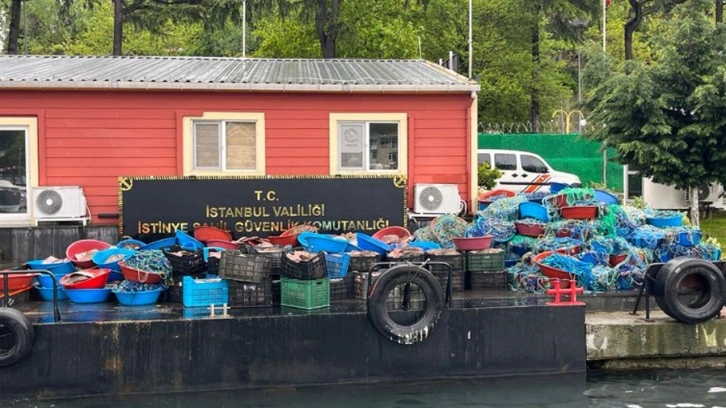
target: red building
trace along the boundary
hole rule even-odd
[[[422,60],[280,60],[223,58],[0,56],[0,225],[30,225],[37,217],[31,192],[38,186],[81,186],[84,192],[93,224],[114,224],[118,221],[98,215],[118,213],[118,176],[404,174],[407,178],[410,198],[416,183],[456,184],[460,195],[473,208],[476,191],[475,159],[478,84],[441,67]]]

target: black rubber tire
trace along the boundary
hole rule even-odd
[[[701,259],[686,257],[680,257],[667,262],[660,270],[656,276],[653,286],[653,291],[657,303],[666,314],[681,322],[689,324],[695,324],[707,321],[717,316],[723,307],[726,300],[723,292],[726,287],[726,276],[711,262]],[[683,303],[679,297],[678,289],[683,281],[692,276],[697,278],[703,283],[699,297],[696,301],[690,304]]]
[[[428,270],[418,266],[403,264],[392,267],[382,272],[373,285],[368,298],[368,306],[369,316],[374,326],[385,337],[392,341],[400,344],[409,345],[423,341],[429,336],[439,322],[445,303],[445,297],[444,292],[437,280]],[[423,293],[426,299],[426,309],[421,317],[411,325],[400,325],[391,318],[386,308],[386,302],[390,292],[397,286],[406,283],[411,283],[417,285]]]
[[[0,350],[0,367],[5,367],[13,364],[23,359],[30,351],[32,347],[34,339],[34,329],[32,324],[26,316],[17,310],[9,307],[0,307],[0,337],[5,333],[14,335],[15,339],[15,344],[8,350]]]

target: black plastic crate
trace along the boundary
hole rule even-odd
[[[284,257],[284,252],[282,248],[274,247],[268,247],[264,248],[258,247],[249,247],[249,253],[257,254],[265,257],[269,258],[270,262],[270,268],[271,274],[280,274],[281,265],[282,257]]]
[[[457,292],[463,291],[465,288],[465,275],[464,271],[459,271],[455,272],[452,272],[452,291]],[[434,275],[444,291],[446,291],[447,287],[448,275],[448,270],[446,271],[437,271],[431,273]]]
[[[183,298],[182,285],[182,277],[172,278],[172,279],[168,284],[168,288],[164,296],[164,301],[181,303]],[[198,273],[189,276],[195,279],[201,279],[206,277],[206,273]]]
[[[282,256],[280,275],[283,277],[290,279],[303,280],[314,280],[326,278],[328,277],[326,260],[323,252],[320,252],[311,259],[307,261],[296,262],[290,259],[285,255]]]
[[[258,283],[251,283],[232,280],[228,280],[229,290],[229,306],[240,307],[253,307],[272,306],[273,302],[272,289],[271,281],[267,278]]]
[[[481,251],[476,251],[466,252],[466,271],[502,271],[505,267],[505,251],[498,251],[494,252],[492,251],[485,250]]]
[[[463,254],[449,255],[439,255],[427,254],[427,258],[429,262],[440,262],[449,264],[451,268],[452,272],[465,272],[465,259]],[[431,264],[433,265],[428,265],[429,269],[432,273],[443,272],[449,271],[445,265],[441,265]]]
[[[281,282],[279,276],[277,278],[273,278],[271,281],[272,303],[274,306],[280,305],[281,299]]]
[[[426,259],[425,255],[422,251],[422,253],[410,253],[400,257],[392,257],[386,256],[386,262],[399,262],[403,263],[408,262],[424,262]]]
[[[358,272],[369,272],[375,263],[380,262],[381,254],[365,255],[355,255],[351,254],[349,263],[348,268],[349,273],[357,271]]]
[[[343,278],[330,279],[330,300],[344,299],[348,299],[353,298],[354,290],[354,277],[351,273]]]
[[[202,250],[192,251],[181,249],[177,247],[168,251],[164,251],[164,255],[169,261],[172,267],[172,276],[187,276],[205,272],[207,267],[204,261]]]
[[[219,276],[226,279],[252,283],[257,283],[261,282],[265,279],[269,279],[271,262],[269,257],[264,256],[257,254],[245,254],[237,250],[229,250],[222,253],[219,269]]]
[[[468,283],[467,287],[471,290],[508,290],[508,272],[503,270],[501,271],[475,271],[467,272]]]

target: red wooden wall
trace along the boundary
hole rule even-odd
[[[239,93],[187,92],[3,91],[0,95],[0,116],[37,116],[39,128],[39,182],[41,186],[78,185],[83,186],[95,224],[114,224],[114,219],[98,219],[98,213],[118,213],[117,176],[167,176],[182,175],[182,119],[186,116],[198,116],[205,112],[264,112],[266,121],[266,174],[271,175],[325,175],[329,173],[329,113],[407,112],[409,133],[408,156],[409,197],[413,197],[413,183],[457,183],[463,199],[469,198],[469,139],[470,135],[469,112],[471,101],[470,94],[443,95]]]

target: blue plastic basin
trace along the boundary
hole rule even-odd
[[[36,290],[37,289],[41,297],[45,301],[53,301],[53,290],[52,286],[50,287],[46,287],[36,286]],[[58,301],[68,299],[66,294],[62,287],[59,284],[56,289],[57,297]]]
[[[71,272],[75,271],[76,269],[73,263],[70,260],[66,259],[61,262],[55,263],[44,264],[42,260],[31,260],[26,262],[26,263],[30,269],[35,269],[40,270],[44,269],[49,271],[56,275],[64,275]]]
[[[378,253],[384,256],[392,250],[390,246],[384,242],[368,235],[363,233],[356,233],[357,245],[360,249],[364,250],[373,251]]]
[[[183,248],[193,250],[197,250],[205,247],[205,245],[201,242],[189,235],[181,231],[176,230],[175,234],[178,244]]]
[[[680,232],[676,234],[675,238],[676,244],[686,247],[690,247],[695,246],[699,244],[701,240],[701,232],[696,230],[688,232]]]
[[[138,292],[114,292],[115,295],[120,304],[128,306],[137,306],[155,304],[158,300],[160,295],[164,288],[159,288],[150,291]]]
[[[111,293],[112,288],[103,288],[101,289],[66,289],[64,290],[69,299],[74,303],[82,304],[93,303],[102,303],[107,301]]]
[[[605,204],[606,205],[611,205],[615,204],[615,205],[619,204],[618,198],[612,194],[606,191],[596,189],[595,191],[594,189],[595,196],[595,200],[596,200]]]
[[[168,248],[172,246],[177,245],[177,240],[175,236],[170,238],[166,238],[154,241],[139,248],[139,250],[148,250],[157,249]]]
[[[134,250],[119,248],[110,248],[96,252],[92,257],[92,261],[101,268],[105,268],[109,269],[114,272],[120,272],[121,270],[118,262],[132,256],[135,252]],[[115,255],[119,255],[123,256],[122,258],[115,260],[117,261],[106,262],[107,259]]]
[[[536,203],[530,202],[523,202],[519,204],[519,219],[533,218],[543,222],[549,222],[549,217],[548,213],[547,208],[542,205]]]
[[[356,249],[356,247],[350,244],[347,240],[340,238],[333,238],[329,236],[321,234],[314,234],[306,237],[305,239],[306,245],[302,245],[310,252],[318,252],[322,251],[332,253],[340,253]]]
[[[678,215],[680,216],[675,216],[662,218],[648,217],[646,219],[647,223],[656,227],[662,228],[671,227],[675,227],[682,226],[682,216]]]

